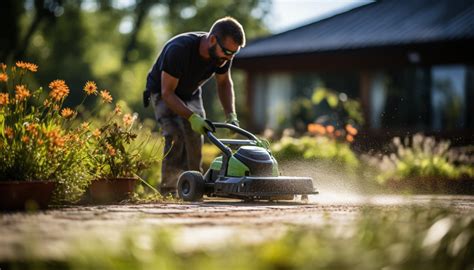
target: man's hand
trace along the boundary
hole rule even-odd
[[[226,120],[225,122],[229,124],[231,124],[235,126],[239,127],[239,123],[236,113],[230,113],[226,115]]]
[[[195,113],[193,113],[188,119],[188,120],[190,123],[193,130],[198,133],[204,135],[207,131],[211,131],[212,129],[209,125],[205,120],[205,119]]]

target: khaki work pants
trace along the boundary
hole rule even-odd
[[[160,190],[163,193],[175,192],[177,187],[178,178],[181,173],[188,170],[202,171],[202,152],[203,136],[193,131],[188,120],[181,117],[174,113],[156,93],[151,96],[155,114],[155,118],[161,127],[161,132],[165,140],[164,154],[167,154],[162,161],[162,166]],[[205,113],[203,106],[201,95],[197,95],[191,100],[185,102],[189,109],[194,112],[205,118]]]

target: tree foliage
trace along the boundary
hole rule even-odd
[[[106,85],[115,96],[128,102],[134,110],[145,116],[152,116],[151,110],[145,111],[141,103],[141,93],[145,86],[146,75],[165,42],[174,35],[186,31],[208,31],[215,20],[224,16],[232,16],[239,20],[245,28],[248,39],[268,32],[263,21],[271,5],[270,1],[247,0],[243,1],[193,0],[135,0],[125,1],[103,0],[5,0],[0,11],[0,22],[3,26],[0,31],[0,62],[11,63],[17,60],[27,60],[39,64],[43,68],[36,84],[44,84],[61,76],[71,87],[71,103],[80,102],[79,94],[83,81],[93,78],[101,85]]]

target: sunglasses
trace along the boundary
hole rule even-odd
[[[239,49],[236,51],[234,51],[227,49],[223,46],[221,41],[219,37],[218,36],[214,36],[216,37],[216,40],[218,44],[221,48],[223,52],[225,55],[230,56],[238,54],[240,50],[240,46]]]

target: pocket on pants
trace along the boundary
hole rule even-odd
[[[158,94],[154,93],[153,92],[152,97],[153,105],[155,114],[155,118],[159,123],[161,118],[172,117],[177,117],[177,116],[166,104],[159,96]]]
[[[199,97],[194,98],[191,100],[185,102],[185,103],[187,106],[192,112],[197,114],[204,118],[206,117],[205,110],[204,112],[203,104],[201,96],[197,96]]]

